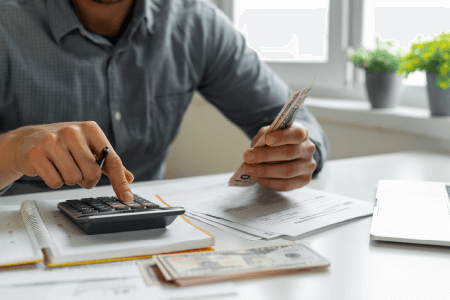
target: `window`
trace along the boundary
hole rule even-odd
[[[348,23],[343,21],[343,16],[348,16],[348,0],[279,0],[275,1],[251,0],[218,0],[213,1],[228,14],[236,26],[248,39],[248,43],[277,74],[294,89],[299,89],[311,84],[317,73],[320,78],[316,81],[314,91],[316,92],[322,88],[330,88],[341,89],[346,84],[347,74],[346,62],[348,35]],[[297,53],[297,40],[299,49]],[[293,26],[297,28],[288,28]]]
[[[256,51],[262,60],[269,62],[282,62],[299,63],[311,62],[324,63],[328,61],[328,22],[329,0],[318,0],[314,1],[302,0],[262,1],[254,0],[240,0],[235,2],[233,14],[235,27],[245,36],[249,47]]]
[[[396,40],[404,50],[408,50],[411,46],[411,42],[415,40],[419,34],[426,38],[427,37],[438,34],[445,30],[449,30],[448,21],[448,17],[450,14],[450,1],[446,0],[411,1],[397,0],[366,0],[367,10],[372,12],[373,20],[369,15],[365,21],[367,27],[374,26],[363,37],[365,44],[372,45],[377,37],[383,40]],[[414,72],[403,82],[408,85],[426,86],[426,77],[424,72]],[[373,34],[369,34],[371,30]]]
[[[275,72],[294,89],[302,88],[310,84],[315,75],[320,74],[311,95],[319,97],[355,99],[366,99],[364,84],[364,71],[355,67],[347,59],[350,52],[360,46],[372,49],[376,43],[376,38],[397,40],[405,50],[409,49],[410,43],[420,34],[425,37],[447,30],[446,24],[450,13],[450,1],[446,0],[409,1],[401,0],[280,0],[275,1],[253,0],[215,0],[214,2],[228,14],[237,28],[247,39],[248,45],[258,53],[262,60],[266,61]],[[405,80],[406,85],[402,105],[426,106],[425,74],[416,71]]]

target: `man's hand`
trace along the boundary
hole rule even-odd
[[[29,126],[23,127],[8,133],[2,142],[1,148],[2,156],[0,162],[3,175],[7,173],[5,177],[12,178],[11,182],[18,179],[23,175],[32,176],[39,176],[52,188],[59,188],[65,183],[69,185],[78,184],[85,188],[93,188],[99,180],[103,172],[109,177],[114,190],[119,199],[126,202],[134,201],[129,184],[134,180],[133,175],[122,164],[121,160],[98,125],[92,121],[86,122],[76,122]],[[96,159],[106,145],[111,149],[101,170]]]
[[[245,163],[243,168],[245,173],[252,176],[253,180],[261,185],[280,191],[286,191],[300,188],[308,184],[316,167],[316,163],[313,157],[315,150],[315,145],[308,139],[308,130],[298,123],[293,123],[290,127],[283,130],[277,130],[266,135],[266,147],[261,147],[251,148],[245,151],[244,156]],[[253,138],[251,146],[253,147],[260,138],[267,130],[268,126],[260,129],[257,135]]]

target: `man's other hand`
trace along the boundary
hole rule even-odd
[[[313,157],[315,150],[315,145],[309,140],[307,128],[298,123],[293,123],[290,127],[283,130],[278,130],[267,134],[265,138],[267,146],[261,147],[251,148],[245,151],[244,158],[245,163],[243,168],[245,173],[252,176],[253,180],[261,185],[280,191],[286,191],[300,188],[306,185],[311,181],[312,175],[316,167],[316,163]],[[268,127],[263,127],[253,139],[251,146],[253,147],[263,134],[267,131]]]
[[[50,188],[59,188],[65,183],[69,185],[77,184],[85,188],[92,188],[98,183],[103,171],[109,178],[113,188],[120,200],[128,202],[134,199],[129,185],[134,179],[132,174],[122,164],[121,160],[98,125],[94,121],[82,122],[59,123],[44,125],[26,126],[10,132],[12,136],[8,150],[13,151],[12,171],[19,175],[35,176],[39,175]],[[96,159],[107,145],[111,149],[101,170]]]

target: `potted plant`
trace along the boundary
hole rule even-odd
[[[429,40],[423,40],[419,35],[417,42],[412,44],[410,52],[401,58],[401,67],[398,73],[406,76],[416,71],[425,71],[427,80],[427,88],[430,110],[432,116],[450,116],[450,91],[448,91],[450,84],[450,78],[449,74],[450,68],[450,33],[444,32],[436,36],[432,36]]]
[[[348,58],[357,66],[365,69],[365,75],[366,79],[365,84],[369,100],[373,108],[383,108],[394,107],[399,103],[403,90],[402,78],[397,73],[400,67],[400,60],[401,56],[400,51],[393,51],[394,45],[393,41],[378,41],[375,49],[370,51],[360,48]]]

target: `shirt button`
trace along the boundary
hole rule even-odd
[[[120,121],[122,116],[121,117],[121,113],[120,112],[116,112],[115,115],[115,117],[116,121]]]

